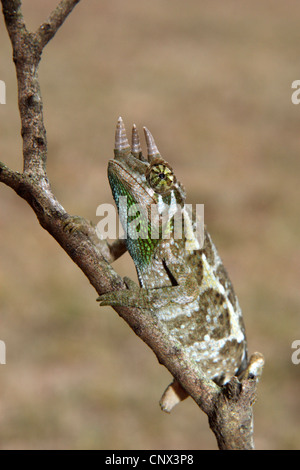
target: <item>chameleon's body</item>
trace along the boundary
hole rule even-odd
[[[133,283],[128,284],[129,289],[105,294],[99,298],[102,305],[120,305],[133,306],[150,310],[157,318],[162,328],[175,338],[206,375],[217,383],[222,385],[245,369],[247,364],[247,346],[241,310],[230,281],[215,247],[205,228],[203,248],[199,246],[197,240],[187,239],[184,232],[182,239],[174,239],[171,232],[169,240],[162,238],[162,228],[159,238],[151,239],[150,218],[150,205],[157,204],[159,214],[168,205],[169,222],[168,229],[172,228],[172,219],[176,210],[184,211],[185,191],[176,178],[170,166],[161,156],[149,131],[145,129],[148,154],[147,160],[143,157],[136,128],[133,126],[132,147],[128,143],[122,118],[119,118],[116,133],[115,158],[109,161],[108,176],[121,221],[128,232],[127,247],[136,267],[141,288],[134,287]],[[149,225],[140,227],[141,231],[146,230],[147,238],[131,239],[129,226],[132,218],[126,218],[120,209],[119,196],[127,196],[128,208],[134,203],[139,204],[145,212]],[[185,211],[183,221],[188,217]],[[192,227],[196,221],[189,221]]]

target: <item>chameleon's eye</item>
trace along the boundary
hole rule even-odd
[[[164,194],[170,191],[176,181],[175,175],[173,174],[172,169],[163,163],[159,162],[157,163],[153,163],[149,169],[146,176],[148,181],[150,185],[156,192],[160,194]]]

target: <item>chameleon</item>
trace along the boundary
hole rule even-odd
[[[130,146],[121,116],[116,125],[114,156],[108,163],[108,179],[123,227],[127,236],[126,245],[135,265],[139,282],[139,287],[132,281],[126,280],[128,289],[106,293],[97,298],[101,305],[122,306],[134,306],[149,311],[157,320],[160,327],[179,343],[207,377],[222,387],[234,376],[239,376],[247,367],[247,342],[242,312],[236,294],[216,248],[205,225],[202,246],[189,232],[183,231],[182,237],[175,238],[172,232],[175,214],[181,212],[183,222],[188,222],[190,228],[195,228],[195,219],[185,212],[186,192],[170,165],[161,155],[149,130],[144,126],[144,131],[147,149],[147,158],[143,154],[136,125],[132,129],[132,141]],[[168,413],[178,402],[187,397],[187,394],[175,379],[161,398],[161,408]],[[133,216],[129,216],[130,210],[135,204],[143,213],[142,222],[135,228],[144,236],[133,236],[132,229]],[[166,218],[164,225],[157,220],[158,226],[152,226],[151,211],[154,206],[158,215],[164,213]],[[120,203],[125,196],[126,205]]]

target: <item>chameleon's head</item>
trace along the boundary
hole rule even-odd
[[[120,219],[125,230],[127,230],[130,219],[128,216],[128,210],[134,205],[139,205],[143,210],[147,219],[145,226],[140,228],[146,234],[144,238],[152,238],[150,232],[151,211],[155,204],[160,215],[167,206],[171,219],[178,207],[183,207],[185,199],[185,192],[182,186],[177,179],[171,167],[162,157],[159,152],[152,135],[147,128],[143,127],[147,146],[147,159],[143,156],[138,133],[135,125],[133,125],[132,132],[132,145],[130,146],[127,138],[124,124],[121,117],[117,121],[115,140],[114,159],[109,161],[108,168],[108,176],[114,199],[118,208]],[[125,207],[120,197],[126,196],[127,205]],[[129,238],[131,237],[130,233],[127,233]],[[154,245],[158,242],[155,240]],[[150,243],[149,239],[146,243]]]
[[[147,159],[143,156],[138,133],[136,126],[133,124],[132,133],[132,145],[130,146],[127,138],[124,124],[122,118],[119,117],[116,128],[115,139],[114,160],[110,160],[108,166],[108,176],[115,199],[121,195],[125,195],[133,200],[134,203],[146,206],[153,204],[157,204],[161,201],[167,204],[170,204],[172,197],[178,204],[183,205],[185,198],[185,192],[182,186],[177,180],[170,165],[163,159],[159,152],[152,135],[146,127],[144,127],[145,136],[147,147]]]

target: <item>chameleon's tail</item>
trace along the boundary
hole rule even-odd
[[[170,413],[175,406],[182,401],[188,397],[189,395],[175,379],[167,388],[163,394],[159,403],[162,410],[168,413]],[[264,358],[261,353],[255,352],[257,353],[252,354],[246,367],[242,372],[237,374],[240,381],[244,379],[249,379],[254,378],[258,381],[261,375],[264,364]]]
[[[167,388],[163,394],[159,403],[162,410],[168,413],[170,413],[173,408],[180,402],[187,398],[189,395],[175,379],[174,380]]]

